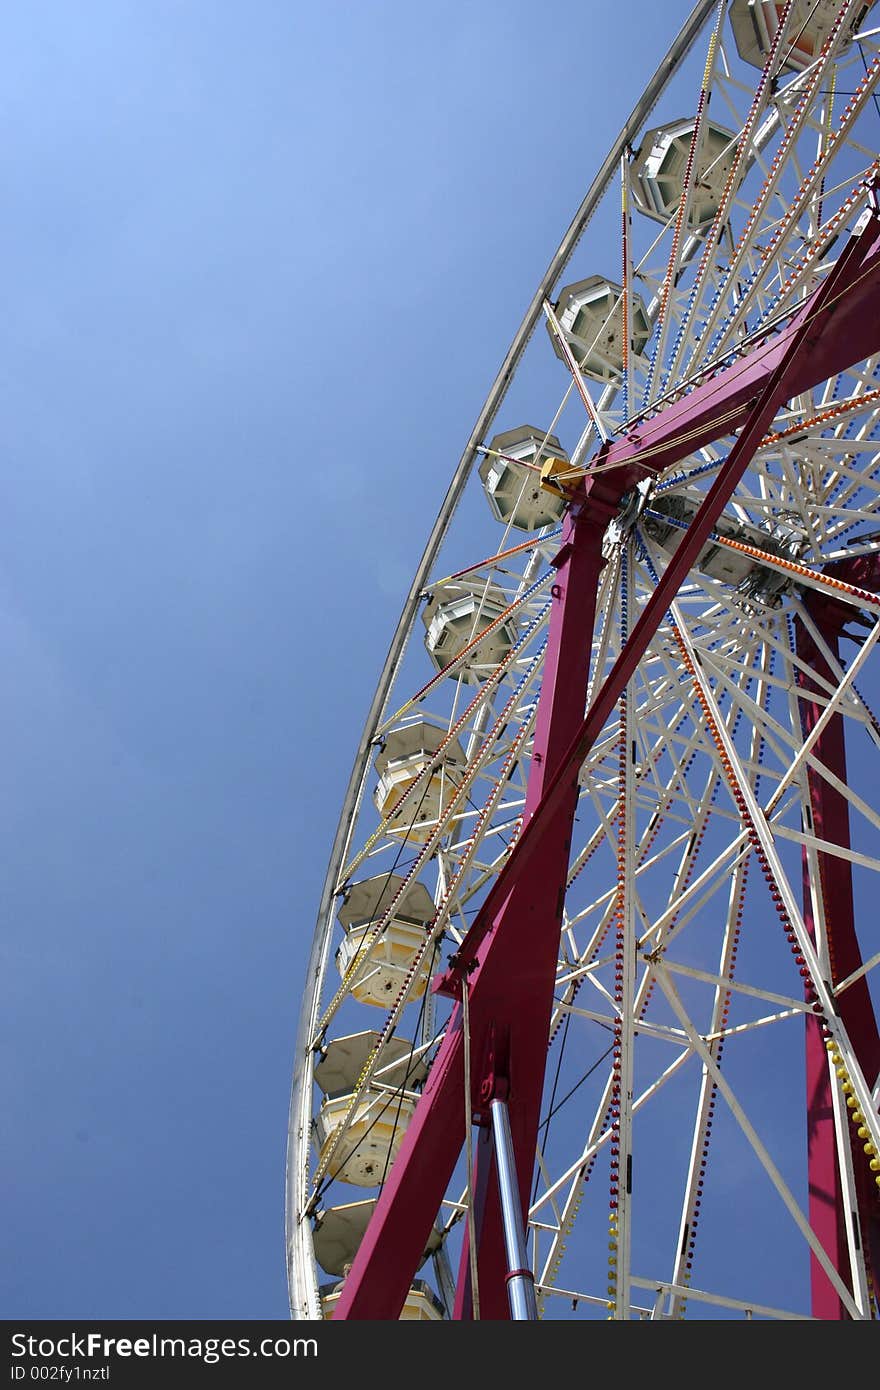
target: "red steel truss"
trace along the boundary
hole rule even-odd
[[[508,1101],[522,1208],[527,1209],[536,1146],[578,771],[782,403],[880,350],[880,216],[874,214],[786,328],[719,371],[600,451],[572,501],[556,563],[558,569],[522,832],[465,939],[434,987],[457,1001],[424,1089],[332,1316],[342,1319],[397,1319],[464,1142],[464,1039],[461,996],[468,989],[471,1105],[479,1130],[474,1198],[481,1318],[507,1318],[506,1264],[487,1122],[489,1103],[496,1095]],[[738,431],[736,442],[586,715],[585,706],[603,533],[625,494],[639,481],[690,455],[697,447]],[[812,1078],[810,1176],[819,1189],[817,1200],[836,1202],[819,1069],[828,1065],[817,1023],[807,1039],[808,1069]],[[877,1029],[864,986],[841,996],[848,1028],[863,1060],[878,1068]],[[852,967],[853,913],[842,898],[826,922],[844,976]],[[811,779],[814,808],[827,836],[846,844],[844,818]],[[459,1275],[455,1317],[472,1316],[467,1242]],[[845,772],[842,751],[829,751],[838,734],[830,723],[817,756]],[[821,1237],[830,1252],[839,1250],[838,1225],[826,1222]],[[839,1316],[839,1305],[825,1288],[817,1316]],[[825,855],[824,877],[840,873],[841,860]],[[803,703],[807,729],[814,703]]]
[[[828,1057],[818,1020],[806,1016],[806,1050],[809,1221],[839,1273],[847,1282],[851,1279],[844,1213],[845,1193],[838,1158]],[[840,638],[845,622],[853,617],[852,608],[828,596],[809,591],[803,603],[819,640],[798,617],[795,621],[796,652],[811,670],[798,672],[802,731],[808,736],[823,714],[824,704],[808,698],[838,684],[828,658],[840,668]],[[824,951],[830,983],[836,987],[862,966],[856,927],[851,861],[833,854],[818,850],[818,899],[824,924]],[[864,974],[839,995],[839,1012],[864,1074],[872,1079],[880,1075],[880,1036]],[[811,825],[804,827],[821,840],[851,849],[848,801],[839,789],[812,767],[808,773]],[[850,1131],[860,1237],[871,1253],[874,1269],[880,1268],[880,1208],[876,1188]],[[816,761],[844,784],[848,781],[842,714],[834,715],[817,738],[814,748]],[[811,1255],[812,1315],[825,1320],[843,1320],[847,1315],[816,1257]],[[828,565],[828,573],[864,589],[880,591],[880,568],[874,555]],[[804,919],[815,942],[819,933],[807,849],[803,851],[804,877]]]

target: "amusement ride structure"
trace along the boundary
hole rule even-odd
[[[879,883],[880,694],[874,649],[880,631],[880,20],[863,0],[699,0],[609,152],[536,292],[457,466],[399,621],[361,739],[331,855],[304,991],[296,1048],[288,1149],[287,1237],[291,1314],[300,1319],[761,1318],[872,1319],[880,1314]]]

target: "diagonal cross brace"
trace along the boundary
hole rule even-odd
[[[573,815],[577,804],[578,771],[782,402],[880,348],[880,218],[873,214],[783,334],[650,421],[653,443],[663,440],[665,450],[640,463],[641,437],[603,448],[595,462],[620,464],[614,471],[586,475],[568,516],[560,556],[522,833],[437,989],[457,996],[466,980],[469,991],[474,1115],[486,1116],[496,1076],[509,1087],[510,1116],[522,1206],[526,1211],[535,1151]],[[333,1317],[344,1319],[397,1319],[462,1148],[464,1136],[464,1042],[460,1004],[456,1004],[423,1092],[342,1291]],[[693,451],[680,437],[724,415],[724,425],[711,438],[731,433],[734,408],[742,431],[589,711],[583,717],[604,529],[625,492],[640,478]],[[484,1316],[505,1317],[496,1207],[483,1212],[481,1248],[495,1252],[479,1271]],[[750,384],[746,400],[742,396],[744,375]]]
[[[665,611],[695,561],[780,404],[794,393],[791,383],[796,379],[798,394],[880,350],[880,216],[874,214],[861,234],[849,243],[830,274],[806,302],[786,336],[787,351],[774,366],[737,441],[682,540],[562,760],[483,905],[458,953],[462,958],[471,955],[510,890],[510,882],[526,869],[545,820],[550,818],[563,797],[566,785],[577,773],[662,620]],[[584,478],[581,505],[588,507],[598,490],[607,498],[617,472]],[[859,312],[872,330],[869,339],[863,330],[858,334],[858,356],[853,356],[852,317],[849,308],[849,293],[858,297]],[[644,474],[636,449],[629,457],[618,457],[626,485],[620,495]],[[811,382],[806,379],[804,360],[813,361],[819,374]],[[686,430],[687,422],[678,421],[678,427]]]
[[[494,1092],[509,1085],[509,1111],[521,1202],[525,1210],[535,1149],[562,910],[562,893],[568,865],[571,824],[578,793],[575,785],[561,804],[536,856],[535,872],[515,883],[498,920],[498,941],[487,941],[480,957],[464,957],[462,968],[468,987],[474,1114],[486,1121]],[[461,1149],[464,1135],[464,1036],[461,1004],[457,1002],[421,1097],[334,1312],[334,1318],[397,1318],[425,1243],[417,1234],[426,1220],[430,1230]],[[614,498],[607,507],[573,511],[567,520],[553,588],[545,672],[537,717],[525,814],[535,808],[582,716],[589,669],[595,602],[602,565],[601,538],[617,504]],[[493,1178],[491,1146],[479,1144],[477,1169],[480,1309],[483,1318],[507,1318],[508,1311],[497,1185]],[[457,1304],[459,1316],[470,1316],[470,1293],[466,1273],[461,1277]]]

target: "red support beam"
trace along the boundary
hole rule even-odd
[[[476,1117],[487,1120],[493,1084],[510,1085],[507,1098],[523,1211],[527,1209],[538,1130],[564,892],[577,787],[573,785],[548,824],[535,858],[534,873],[513,883],[478,951],[462,961],[468,983],[473,1088],[471,1103]],[[333,1314],[336,1319],[397,1318],[465,1138],[462,1010],[458,1002],[418,1105]],[[584,713],[599,572],[603,568],[602,537],[619,499],[613,494],[606,505],[570,511],[556,564],[559,577],[553,587],[548,644],[524,817],[530,817]],[[480,1144],[480,1186],[486,1183],[487,1200],[481,1204],[478,1265],[481,1317],[508,1316],[499,1208],[485,1145]],[[461,1317],[470,1311],[470,1293],[460,1287],[457,1305]]]
[[[806,1016],[806,1064],[809,1221],[839,1273],[848,1282],[851,1278],[844,1219],[844,1195],[837,1151],[827,1054],[818,1021]],[[857,933],[851,861],[821,851],[817,853],[820,891],[826,933],[830,982],[837,985],[862,965]],[[880,1072],[880,1036],[867,983],[864,976],[840,995],[839,1014],[870,1087]],[[813,834],[846,850],[851,846],[849,808],[845,796],[815,769],[807,771]],[[812,731],[824,711],[824,704],[808,695],[823,692],[822,680],[833,687],[838,683],[825,655],[804,624],[796,618],[796,651],[815,676],[798,671],[802,730],[805,737]],[[880,1273],[880,1202],[860,1144],[850,1130],[860,1229],[869,1263]],[[844,622],[853,615],[850,607],[811,591],[805,595],[805,607],[833,658],[840,664],[839,639]],[[843,715],[832,717],[815,743],[815,758],[846,785],[847,771]],[[811,1256],[812,1316],[826,1320],[843,1320],[849,1317],[815,1257]],[[880,588],[880,569],[874,556],[827,567],[838,577],[876,591]],[[805,849],[804,854],[804,915],[810,934],[816,939],[811,878]]]
[[[784,359],[788,357],[787,398],[796,396],[876,352],[876,279],[880,258],[880,219],[875,213],[858,236],[852,238],[830,274],[835,280],[829,290],[828,279],[813,293],[803,309],[781,332],[723,368],[647,420],[638,422],[629,432],[600,451],[596,461],[626,471],[628,488],[649,473],[657,473],[693,455],[698,449],[740,429],[750,415],[755,401]],[[805,339],[802,328],[813,317],[812,330]],[[795,337],[800,339],[795,356],[790,353]],[[815,316],[824,305],[821,320]]]
[[[790,397],[794,378],[802,391],[824,379],[809,380],[804,371],[804,358],[812,361],[817,342],[822,341],[822,371],[833,360],[839,372],[860,359],[849,355],[847,286],[868,313],[871,346],[866,354],[880,352],[880,216],[875,215],[846,248],[828,276],[807,300],[786,334],[786,351],[767,377],[765,359],[758,379],[764,384],[744,427],[632,631],[629,638],[553,776],[546,781],[542,797],[470,929],[459,956],[472,956],[510,891],[510,883],[526,871],[545,828],[577,779],[577,774],[696,558],[781,403]],[[579,503],[587,509],[598,495],[607,500],[612,484],[620,496],[644,474],[655,471],[656,464],[638,465],[638,445],[625,440],[626,450],[615,455],[622,467],[610,473],[586,474]],[[686,432],[687,421],[677,417],[676,433]],[[601,450],[596,459],[605,466],[610,455]],[[864,346],[864,333],[858,334],[858,351]],[[697,399],[700,387],[687,400]],[[731,385],[738,391],[736,375]]]
[[[506,1080],[510,1080],[509,1113],[524,1215],[527,1211],[536,1145],[566,877],[578,790],[575,785],[547,828],[534,881],[520,878],[502,910],[504,995],[493,1008],[491,1021],[507,1036]],[[600,550],[607,523],[615,514],[620,499],[614,491],[587,511],[575,508],[555,563],[559,574],[552,590],[547,653],[522,822],[527,825],[541,801],[549,778],[555,771],[584,714],[599,577],[604,561]],[[505,1284],[506,1263],[497,1185],[493,1179],[487,1186],[478,1259],[480,1318],[505,1318],[509,1314]],[[465,1236],[458,1287],[470,1286],[468,1235]],[[509,977],[526,966],[528,973],[515,985]],[[466,1317],[470,1299],[459,1298],[461,1315]],[[483,1162],[490,1161],[491,1147],[481,1149]],[[481,969],[472,978],[475,998]],[[502,956],[502,945],[496,946],[496,958]]]
[[[527,1209],[535,1152],[572,824],[581,765],[783,400],[880,348],[880,219],[872,217],[783,334],[649,422],[652,432],[602,449],[595,462],[621,464],[615,471],[587,475],[567,520],[558,571],[522,833],[450,966],[434,986],[455,996],[468,981],[474,1113],[481,1119],[496,1083],[507,1087],[521,1201]],[[335,1318],[380,1319],[397,1317],[460,1152],[464,1137],[464,1063],[461,1006],[457,1002],[422,1095],[334,1312]],[[584,706],[604,529],[624,494],[638,479],[693,451],[695,433],[710,431],[703,442],[731,433],[734,413],[742,431],[586,717]],[[502,1279],[497,1206],[488,1180],[479,1251],[480,1291],[492,1316],[505,1316],[498,1292]],[[640,462],[645,442],[664,445]],[[466,1317],[468,1298],[461,1289],[456,1308]]]

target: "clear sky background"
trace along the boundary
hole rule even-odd
[[[682,0],[611,5],[555,0],[455,0],[432,6],[401,0],[53,0],[3,7],[0,23],[3,192],[0,505],[0,937],[3,1001],[1,1316],[8,1318],[285,1318],[283,1192],[289,1080],[305,964],[329,848],[357,739],[410,576],[473,421],[537,282],[606,150],[691,5]]]

